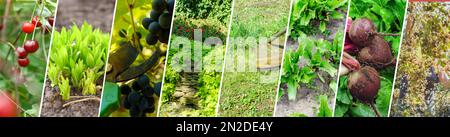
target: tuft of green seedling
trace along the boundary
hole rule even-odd
[[[64,100],[70,99],[70,95],[71,87],[82,91],[82,95],[92,95],[96,94],[96,80],[104,74],[104,70],[103,70],[106,60],[106,56],[109,39],[109,35],[100,31],[99,29],[95,29],[90,25],[88,23],[84,22],[80,29],[75,23],[71,29],[62,28],[61,32],[54,32],[53,44],[51,48],[52,52],[50,55],[50,60],[48,72],[48,77],[52,83],[51,87],[58,86],[60,90],[60,93]]]

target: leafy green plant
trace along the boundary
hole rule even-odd
[[[218,19],[224,25],[226,25],[228,21],[230,12],[231,12],[231,8],[232,0],[177,0],[176,3],[176,10],[177,14],[179,14],[189,18],[193,18],[197,19],[201,18]]]
[[[313,82],[312,82],[315,78],[319,78],[324,83],[324,76],[318,75],[317,71],[322,71],[326,72],[329,76],[333,77],[337,76],[336,74],[340,56],[342,41],[343,40],[338,37],[342,38],[343,32],[338,32],[336,36],[337,38],[331,43],[328,41],[322,39],[316,40],[313,38],[308,37],[304,34],[300,34],[299,40],[302,41],[299,47],[296,51],[286,53],[283,68],[283,72],[281,80],[282,84],[287,84],[287,93],[289,100],[295,100],[297,92],[298,87],[301,84],[305,84],[310,87]]]
[[[162,101],[160,102],[165,103],[171,101],[173,93],[175,92],[175,83],[181,79],[180,75],[175,71],[174,72],[173,68],[168,65],[167,66],[165,74],[165,79],[164,86],[162,91],[165,91],[163,92]],[[168,62],[170,61],[172,60],[168,60]],[[169,62],[168,64],[170,64]]]
[[[199,93],[198,91],[197,94],[201,99],[199,103],[202,108],[204,108],[200,114],[202,115],[200,116],[214,116],[216,112],[216,106],[218,101],[219,91],[221,79],[221,74],[220,72],[216,72],[217,65],[215,65],[221,62],[214,62],[217,60],[224,60],[222,59],[215,59],[217,58],[216,54],[222,54],[222,56],[225,52],[224,51],[225,47],[220,47],[213,50],[207,55],[205,57],[204,62],[206,63],[204,67],[204,71],[199,74],[199,84],[202,85],[199,89]]]
[[[301,113],[295,112],[293,113],[292,113],[288,116],[293,117],[307,117],[307,115]]]
[[[318,26],[320,33],[324,33],[329,22],[333,19],[343,19],[344,15],[337,9],[342,8],[346,8],[347,0],[306,0],[308,1],[303,0],[299,0],[298,2],[293,5],[293,9],[291,17],[291,23],[290,28],[292,28],[290,35],[292,38],[296,38],[303,34],[310,34],[314,33]]]
[[[74,88],[82,90],[82,95],[92,95],[96,93],[96,80],[104,74],[103,68],[104,68],[106,57],[106,52],[109,40],[109,35],[104,33],[97,29],[93,30],[92,26],[85,22],[80,29],[76,24],[69,30],[62,28],[61,32],[55,32],[53,40],[52,51],[50,58],[48,77],[51,81],[54,87],[56,82],[58,87],[59,87],[64,100],[70,99],[70,88],[69,84],[70,82]],[[61,79],[62,81],[58,83]]]
[[[333,113],[331,109],[328,104],[328,97],[325,95],[320,95],[319,98],[319,108],[316,115],[318,117],[332,117]],[[290,117],[308,117],[308,116],[302,113],[296,112],[289,114]]]
[[[319,110],[317,114],[317,117],[332,117],[333,113],[329,106],[328,105],[328,97],[325,95],[320,95],[319,98],[320,105]]]
[[[63,100],[68,100],[70,96],[70,87],[68,78],[66,78],[62,77],[59,84],[58,85],[60,92],[60,94],[63,98]]]

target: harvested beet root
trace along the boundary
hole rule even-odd
[[[355,44],[360,47],[364,47],[368,46],[371,42],[373,38],[373,33],[376,32],[376,28],[372,21],[366,18],[360,18],[353,21],[351,26],[350,27],[349,33],[348,33],[350,38],[354,43]]]
[[[391,53],[391,49],[388,42],[385,41],[382,37],[378,36],[374,36],[373,40],[371,41],[372,43],[368,46],[362,49],[359,53],[357,57],[358,61],[362,63],[373,67],[379,69],[383,68],[388,65],[392,63],[393,58]]]
[[[366,66],[357,71],[353,72],[349,74],[347,86],[350,92],[353,97],[367,104],[373,103],[376,96],[380,87],[380,78],[378,73],[374,68],[367,66]]]

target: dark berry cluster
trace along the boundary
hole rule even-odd
[[[155,95],[159,96],[161,88],[161,83],[158,83],[153,87],[150,86],[150,82],[149,78],[145,75],[141,75],[133,82],[131,88],[130,86],[125,84],[120,87],[121,94],[125,96],[123,102],[123,106],[127,109],[129,109],[130,116],[133,117],[146,117],[147,112],[148,113],[154,113],[156,108],[155,104],[155,100],[153,96],[154,95]]]
[[[142,23],[143,27],[147,29],[150,33],[146,36],[146,40],[147,44],[152,45],[156,44],[159,40],[162,43],[166,43],[167,45],[169,38],[172,18],[174,6],[174,0],[153,0],[152,3],[152,10],[150,13],[150,17],[148,18],[143,18]]]

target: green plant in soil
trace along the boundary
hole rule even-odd
[[[97,90],[96,91],[97,80],[104,75],[104,67],[106,59],[106,53],[109,41],[109,35],[100,31],[99,29],[94,29],[86,22],[79,28],[75,23],[68,31],[64,26],[61,30],[61,32],[55,32],[51,49],[50,60],[48,71],[48,79],[52,82],[51,87],[58,86],[60,90],[60,94],[64,100],[70,99],[71,86],[72,87],[82,92],[83,95],[95,95]]]
[[[174,6],[174,0],[125,0],[117,2],[110,50],[108,64],[109,68],[106,75],[105,89],[103,93],[102,104],[100,114],[101,117],[145,117],[150,116],[155,117],[157,113],[159,97],[161,90],[161,81],[163,74],[167,44],[169,40]]]
[[[307,116],[328,117],[332,116],[332,113],[325,113],[330,111],[328,97],[334,97],[337,85],[337,72],[341,55],[342,45],[344,34],[342,25],[345,19],[348,4],[347,0],[330,0],[322,1],[314,0],[312,1],[295,1],[292,7],[289,30],[290,30],[290,39],[299,43],[288,48],[284,56],[284,61],[279,92],[278,91],[279,103],[286,99],[289,103],[293,102],[297,102],[298,96],[305,96],[317,101],[318,108],[310,107],[305,109],[312,109],[314,113],[308,114],[302,114],[307,112],[294,112],[289,116],[299,116],[296,114],[300,114]],[[305,90],[312,91],[311,95],[296,95]],[[307,106],[299,106],[300,109]],[[330,35],[333,34],[330,39]],[[300,100],[304,100],[302,97]],[[282,114],[283,112],[278,113]]]
[[[388,114],[391,96],[395,70],[395,61],[392,65],[381,67],[377,69],[380,81],[380,87],[373,99],[372,106],[367,103],[353,97],[351,96],[348,84],[349,76],[341,76],[339,79],[339,85],[336,100],[336,104],[334,114],[337,117],[371,117],[378,116],[377,111],[379,112],[379,116],[386,117]],[[404,13],[406,6],[406,0],[392,0],[372,1],[352,0],[350,5],[349,16],[354,20],[364,18],[366,18],[373,22],[377,32],[383,33],[400,34],[403,25]],[[393,59],[395,59],[398,55],[398,48],[400,44],[400,36],[380,36],[388,43]],[[366,66],[371,64],[362,64]]]
[[[301,43],[296,51],[290,51],[286,52],[284,60],[283,69],[281,80],[281,85],[286,85],[285,92],[287,96],[290,101],[294,101],[297,96],[297,89],[302,85],[314,89],[314,81],[316,78],[320,79],[324,83],[329,83],[329,91],[334,91],[335,86],[336,82],[330,81],[325,81],[325,78],[329,77],[333,78],[337,78],[337,70],[341,53],[342,45],[343,32],[341,31],[336,34],[334,41],[331,43],[328,41],[321,39],[316,40],[303,34],[299,37],[299,41],[301,41]],[[319,71],[326,72],[323,76]]]
[[[0,14],[2,18],[0,26],[0,95],[8,98],[1,98],[6,99],[14,104],[14,108],[18,110],[12,116],[34,117],[38,115],[44,80],[45,69],[50,39],[54,21],[55,9],[57,4],[57,0],[27,1],[0,1]]]
[[[328,112],[329,109],[328,104],[327,93],[333,93],[336,89],[336,80],[332,80],[337,78],[337,69],[339,62],[342,45],[343,32],[341,31],[336,34],[335,40],[331,43],[328,41],[321,39],[316,40],[315,38],[307,37],[304,33],[298,38],[302,43],[296,51],[290,51],[286,52],[283,67],[281,79],[281,85],[279,93],[279,97],[287,96],[289,101],[295,101],[297,98],[298,88],[306,88],[315,90],[319,94],[325,94],[319,96],[318,100],[320,105],[317,116],[320,117],[329,117],[333,115]],[[326,91],[322,91],[315,83],[315,79],[319,79],[322,83],[328,84]],[[323,101],[327,99],[327,103]],[[318,73],[323,72],[325,73]]]
[[[322,34],[328,34],[327,29],[326,31],[327,26],[332,19],[343,19],[345,14],[342,14],[339,9],[342,8],[347,8],[347,0],[309,0],[307,1],[303,0],[299,0],[293,4],[292,14],[290,20],[290,38],[296,39],[302,34],[308,34],[308,35],[317,33]]]

